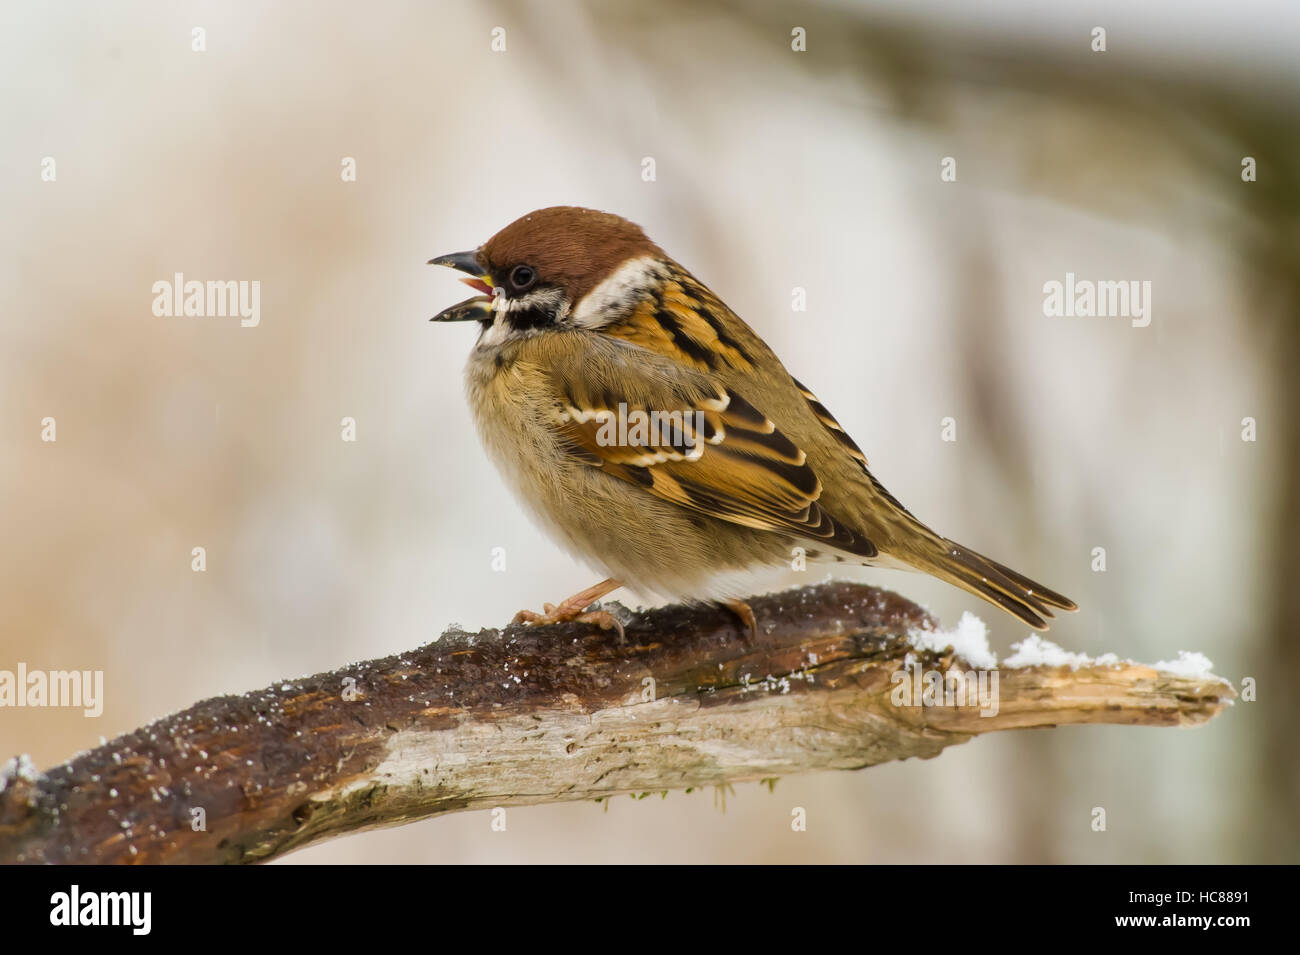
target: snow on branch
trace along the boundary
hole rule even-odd
[[[1034,638],[999,670],[983,638],[983,624],[968,614],[953,632],[942,632],[924,611],[895,594],[855,583],[827,583],[752,600],[761,634],[751,638],[730,611],[709,607],[667,607],[626,615],[626,641],[586,624],[448,633],[419,650],[274,685],[258,692],[210,699],[98,747],[44,773],[16,759],[0,775],[0,863],[241,863],[261,861],[345,832],[402,824],[440,813],[683,789],[935,756],[946,747],[986,732],[1077,723],[1185,726],[1209,721],[1236,694],[1194,657],[1166,670],[1109,657],[1093,661]]]

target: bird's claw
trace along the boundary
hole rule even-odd
[[[608,611],[599,610],[583,612],[582,608],[568,609],[550,604],[543,604],[544,612],[540,614],[531,610],[521,610],[514,617],[511,623],[542,626],[567,622],[591,623],[597,625],[603,630],[615,629],[621,643],[625,638],[625,632],[622,623]]]
[[[753,610],[747,602],[737,599],[725,601],[725,604],[744,626],[747,638],[751,642],[756,642],[759,636],[758,625]]]

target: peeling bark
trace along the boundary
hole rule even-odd
[[[1215,677],[1185,678],[1129,663],[1109,666],[999,669],[998,713],[981,717],[978,706],[895,706],[890,695],[909,660],[927,670],[972,669],[958,657],[915,650],[906,634],[936,625],[924,611],[896,594],[856,584],[834,582],[752,600],[761,633],[751,638],[726,609],[676,606],[630,614],[622,646],[610,632],[579,624],[448,633],[419,650],[283,683],[249,694],[211,699],[98,747],[31,780],[15,776],[0,794],[0,863],[241,863],[261,861],[348,831],[397,825],[442,813],[724,784],[828,769],[852,769],[910,757],[928,758],[979,733],[1073,723],[1184,726],[1208,721],[1235,695]],[[202,810],[206,828],[195,831],[195,810]]]

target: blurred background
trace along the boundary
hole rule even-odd
[[[195,701],[420,645],[453,623],[477,629],[574,592],[598,579],[531,526],[477,445],[459,378],[475,330],[428,324],[428,316],[466,295],[451,273],[423,265],[432,255],[472,247],[532,208],[576,203],[632,218],[754,326],[855,437],[885,485],[938,530],[1067,592],[1083,607],[1049,634],[1066,648],[1152,661],[1200,650],[1235,684],[1253,677],[1259,693],[1198,730],[1081,727],[981,738],[937,758],[735,787],[722,812],[709,792],[511,810],[507,833],[491,832],[488,813],[459,814],[334,841],[290,856],[291,862],[1300,862],[1300,636],[1300,430],[1300,7],[1280,0],[1120,3],[809,3],[381,3],[7,3],[0,7],[0,668],[104,669],[105,712],[0,709],[0,757],[27,751],[42,768]],[[186,278],[261,282],[261,324],[244,329],[237,318],[155,317],[152,284]],[[1044,316],[1044,284],[1078,278],[1151,282],[1151,320]],[[981,615],[1002,655],[1029,632],[997,610],[922,576],[861,569],[845,575],[899,590],[953,625],[965,608]],[[808,832],[789,831],[794,805],[808,809]],[[41,441],[43,418],[57,420],[57,442]],[[1096,806],[1107,809],[1107,832],[1089,827]],[[341,440],[342,418],[356,419],[356,441]],[[806,289],[807,311],[792,311],[792,289]]]

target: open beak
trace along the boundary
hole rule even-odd
[[[490,321],[492,316],[493,283],[491,276],[484,271],[474,250],[435,257],[428,264],[446,266],[466,273],[472,277],[460,279],[466,284],[484,294],[478,295],[445,309],[430,320],[441,322],[470,321]]]

